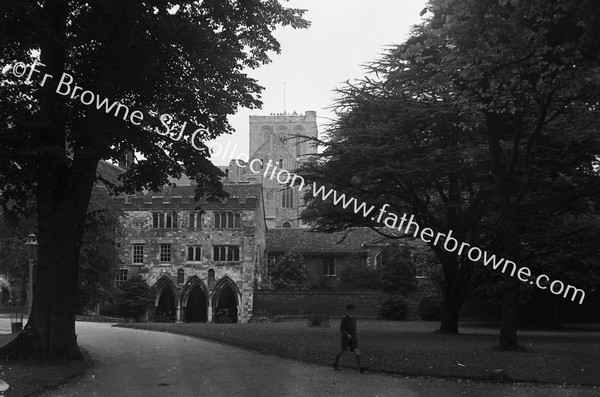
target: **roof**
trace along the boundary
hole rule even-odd
[[[117,166],[106,161],[103,160],[98,163],[96,171],[97,176],[106,180],[115,185],[119,185],[120,183],[118,177],[126,172],[125,170]],[[103,186],[105,184],[101,181],[98,181],[98,185]]]
[[[120,201],[125,210],[138,210],[156,208],[193,208],[200,206],[204,209],[233,209],[238,208],[255,209],[260,206],[262,199],[262,192],[260,184],[223,184],[224,191],[228,193],[229,197],[225,199],[214,201],[210,201],[205,197],[201,197],[198,201],[194,200],[195,194],[195,186],[190,185],[184,186],[168,186],[157,192],[151,192],[139,193],[134,196],[121,195],[114,200]]]
[[[267,250],[271,252],[285,252],[295,250],[303,254],[356,254],[360,253],[364,254],[366,251],[363,245],[379,238],[383,240],[392,240],[383,237],[375,231],[369,228],[353,228],[343,231],[330,233],[322,232],[316,232],[309,229],[298,228],[294,229],[290,228],[283,228],[279,229],[269,229],[267,232]]]

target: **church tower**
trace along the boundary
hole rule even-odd
[[[308,160],[311,154],[316,153],[316,146],[308,139],[318,137],[315,111],[307,111],[304,115],[295,113],[289,114],[272,114],[268,116],[250,116],[249,123],[250,156],[248,161],[259,160],[262,169],[270,162],[279,169],[285,169],[292,174],[303,161]],[[303,192],[299,192],[297,186],[292,188],[287,185],[280,184],[276,179],[272,180],[261,173],[253,173],[247,168],[239,168],[233,160],[229,167],[222,167],[227,174],[228,182],[247,183],[262,183],[266,220],[268,228],[292,228],[303,227],[298,219],[303,207]]]

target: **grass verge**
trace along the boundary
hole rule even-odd
[[[8,383],[9,388],[3,395],[7,397],[36,396],[46,391],[55,389],[79,375],[91,365],[92,361],[90,356],[86,352],[81,350],[85,357],[85,361],[68,361],[64,360],[48,362],[38,360],[0,361],[0,379]],[[8,335],[4,334],[0,336],[0,346],[3,346],[12,340],[16,335]]]
[[[522,331],[519,335],[519,343],[526,349],[518,352],[496,350],[497,330],[473,327],[461,327],[461,335],[446,335],[433,332],[439,324],[431,322],[393,322],[373,320],[358,320],[359,343],[363,362],[372,371],[407,375],[477,379],[492,379],[494,369],[502,369],[509,379],[514,381],[578,385],[600,385],[600,346],[597,342],[600,335],[599,331],[575,332]],[[330,328],[314,328],[306,326],[306,319],[283,322],[242,324],[166,323],[149,323],[119,324],[124,327],[183,334],[241,347],[262,353],[323,365],[331,365],[339,345],[339,321],[332,321]],[[341,365],[350,367],[357,365],[349,353],[341,359]]]

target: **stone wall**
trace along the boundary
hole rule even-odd
[[[356,307],[355,313],[358,317],[367,318],[377,318],[377,308],[380,291],[362,291],[328,290],[287,291],[279,290],[256,290],[254,294],[254,316],[265,316],[271,318],[277,316],[304,317],[311,313],[328,313],[330,318],[339,318],[345,315],[345,308],[348,303],[353,303]]]

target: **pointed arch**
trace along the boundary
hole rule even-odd
[[[193,276],[186,282],[181,295],[181,305],[183,312],[183,320],[187,322],[206,322],[208,319],[208,307],[209,295],[208,290],[204,282],[197,276]]]
[[[175,304],[178,305],[178,292],[176,287],[172,280],[166,275],[164,275],[153,285],[156,291],[155,306],[158,306],[159,299],[166,288],[169,288],[171,292],[175,298]]]
[[[213,290],[212,296],[213,322],[240,322],[240,317],[238,313],[241,306],[241,294],[237,285],[232,279],[227,276],[225,276],[218,281]]]
[[[178,312],[179,302],[177,290],[171,279],[167,276],[163,276],[155,283],[156,293],[154,312],[155,321],[175,321],[179,319]]]

